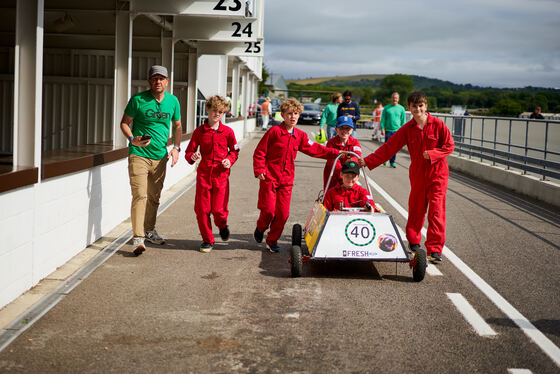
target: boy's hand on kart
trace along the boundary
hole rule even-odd
[[[191,159],[193,161],[195,161],[201,158],[201,156],[200,152],[196,152],[192,154]]]
[[[222,160],[222,165],[225,169],[229,169],[231,167],[231,163],[229,159],[225,158],[227,159]]]
[[[266,180],[266,175],[263,173],[260,174],[256,177],[260,180],[264,180],[262,181]]]
[[[365,167],[366,165],[366,163],[364,159],[362,158],[361,157],[358,161],[358,162],[360,166],[361,167]]]

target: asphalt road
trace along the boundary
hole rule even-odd
[[[229,223],[232,234],[229,243],[219,243],[209,255],[197,251],[201,242],[193,211],[194,187],[186,192],[158,218],[158,231],[169,240],[165,246],[151,245],[141,257],[131,256],[131,245],[124,246],[27,331],[0,353],[0,373],[97,373],[101,372],[208,373],[328,373],[332,372],[391,373],[508,373],[508,369],[526,369],[534,373],[558,373],[560,369],[550,356],[464,274],[444,252],[444,262],[436,266],[441,276],[428,274],[422,283],[412,282],[412,273],[407,264],[357,262],[306,263],[303,278],[291,279],[288,258],[292,223],[304,223],[321,186],[324,161],[299,154],[290,217],[281,241],[282,253],[271,254],[251,238],[258,214],[256,207],[258,184],[252,173],[252,152],[260,138],[260,133],[241,150],[239,161],[232,168]],[[560,214],[549,207],[457,173],[451,174],[447,199],[447,248],[530,322],[556,350],[560,344]],[[367,174],[403,208],[407,209],[409,156],[401,151],[397,157],[397,169],[379,168]],[[450,299],[462,295],[495,335],[480,335]],[[402,228],[406,221],[391,201],[374,189],[373,196]],[[366,155],[378,146],[369,140],[368,130],[360,130],[359,138]],[[309,131],[317,128],[301,127]]]

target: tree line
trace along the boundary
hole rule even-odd
[[[380,79],[363,79],[355,80],[333,79],[314,85],[302,85],[295,83],[289,83],[290,96],[296,96],[300,93],[306,92],[305,97],[320,98],[323,103],[330,103],[330,92],[342,92],[347,89],[352,91],[354,99],[367,110],[380,100],[384,105],[390,102],[392,92],[399,92],[402,105],[406,106],[406,99],[409,93],[418,90],[424,91],[428,97],[428,108],[442,112],[449,111],[452,105],[466,106],[471,114],[506,116],[516,117],[525,112],[532,112],[536,106],[540,106],[543,112],[560,113],[560,90],[551,88],[528,87],[522,88],[498,88],[474,86],[469,84],[463,85],[440,80],[403,74],[392,74]]]

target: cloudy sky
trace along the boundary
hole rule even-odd
[[[285,79],[360,74],[388,74],[399,73],[420,75],[459,83],[498,87],[523,87],[528,85],[560,88],[560,0],[393,0],[387,1],[365,0],[265,0],[265,63],[269,71],[283,75]]]

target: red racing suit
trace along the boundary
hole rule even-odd
[[[326,162],[323,175],[324,183],[324,190],[327,191],[331,188],[337,186],[342,182],[340,173],[343,165],[346,161],[352,160],[358,162],[357,158],[355,156],[345,155],[347,156],[342,156],[336,166],[328,188],[326,186],[334,161],[331,159]],[[357,139],[350,136],[345,146],[343,145],[339,136],[337,135],[329,140],[326,145],[327,148],[333,148],[342,151],[350,151],[357,154],[361,157],[362,153],[359,141]]]
[[[441,253],[445,240],[445,204],[449,173],[446,157],[454,151],[454,141],[448,128],[441,120],[432,116],[428,113],[427,122],[422,130],[413,118],[401,128],[382,146],[364,159],[369,169],[373,169],[389,159],[406,144],[410,154],[411,162],[409,173],[411,188],[408,204],[409,210],[406,228],[406,235],[410,244],[421,244],[421,230],[424,224],[425,214],[428,209],[428,224],[427,235],[425,244],[428,255],[434,252]],[[429,152],[430,160],[423,158],[423,151]]]
[[[265,243],[276,245],[282,233],[285,223],[288,220],[295,168],[295,160],[298,150],[312,157],[327,159],[334,158],[339,154],[338,150],[330,149],[309,140],[305,132],[294,127],[292,133],[288,132],[286,124],[282,123],[278,126],[274,126],[268,130],[258,144],[253,155],[253,165],[255,178],[262,173],[266,176],[265,180],[260,180],[259,192],[257,208],[261,211],[257,223],[257,228],[260,232],[264,232],[271,226]]]
[[[341,184],[329,189],[325,195],[323,204],[328,211],[339,210],[343,207],[365,207],[368,201],[372,208],[375,208],[375,204],[371,196],[366,189],[355,183],[351,188],[346,188]]]
[[[214,223],[220,230],[227,226],[229,191],[229,181],[230,169],[223,168],[222,161],[227,158],[233,166],[238,157],[239,149],[233,130],[220,122],[217,130],[213,130],[206,121],[203,125],[195,129],[185,152],[185,158],[189,164],[193,164],[192,156],[200,146],[201,160],[197,170],[197,176],[195,200],[194,207],[200,232],[204,242],[213,244],[215,240],[213,235],[210,214],[214,216]]]

